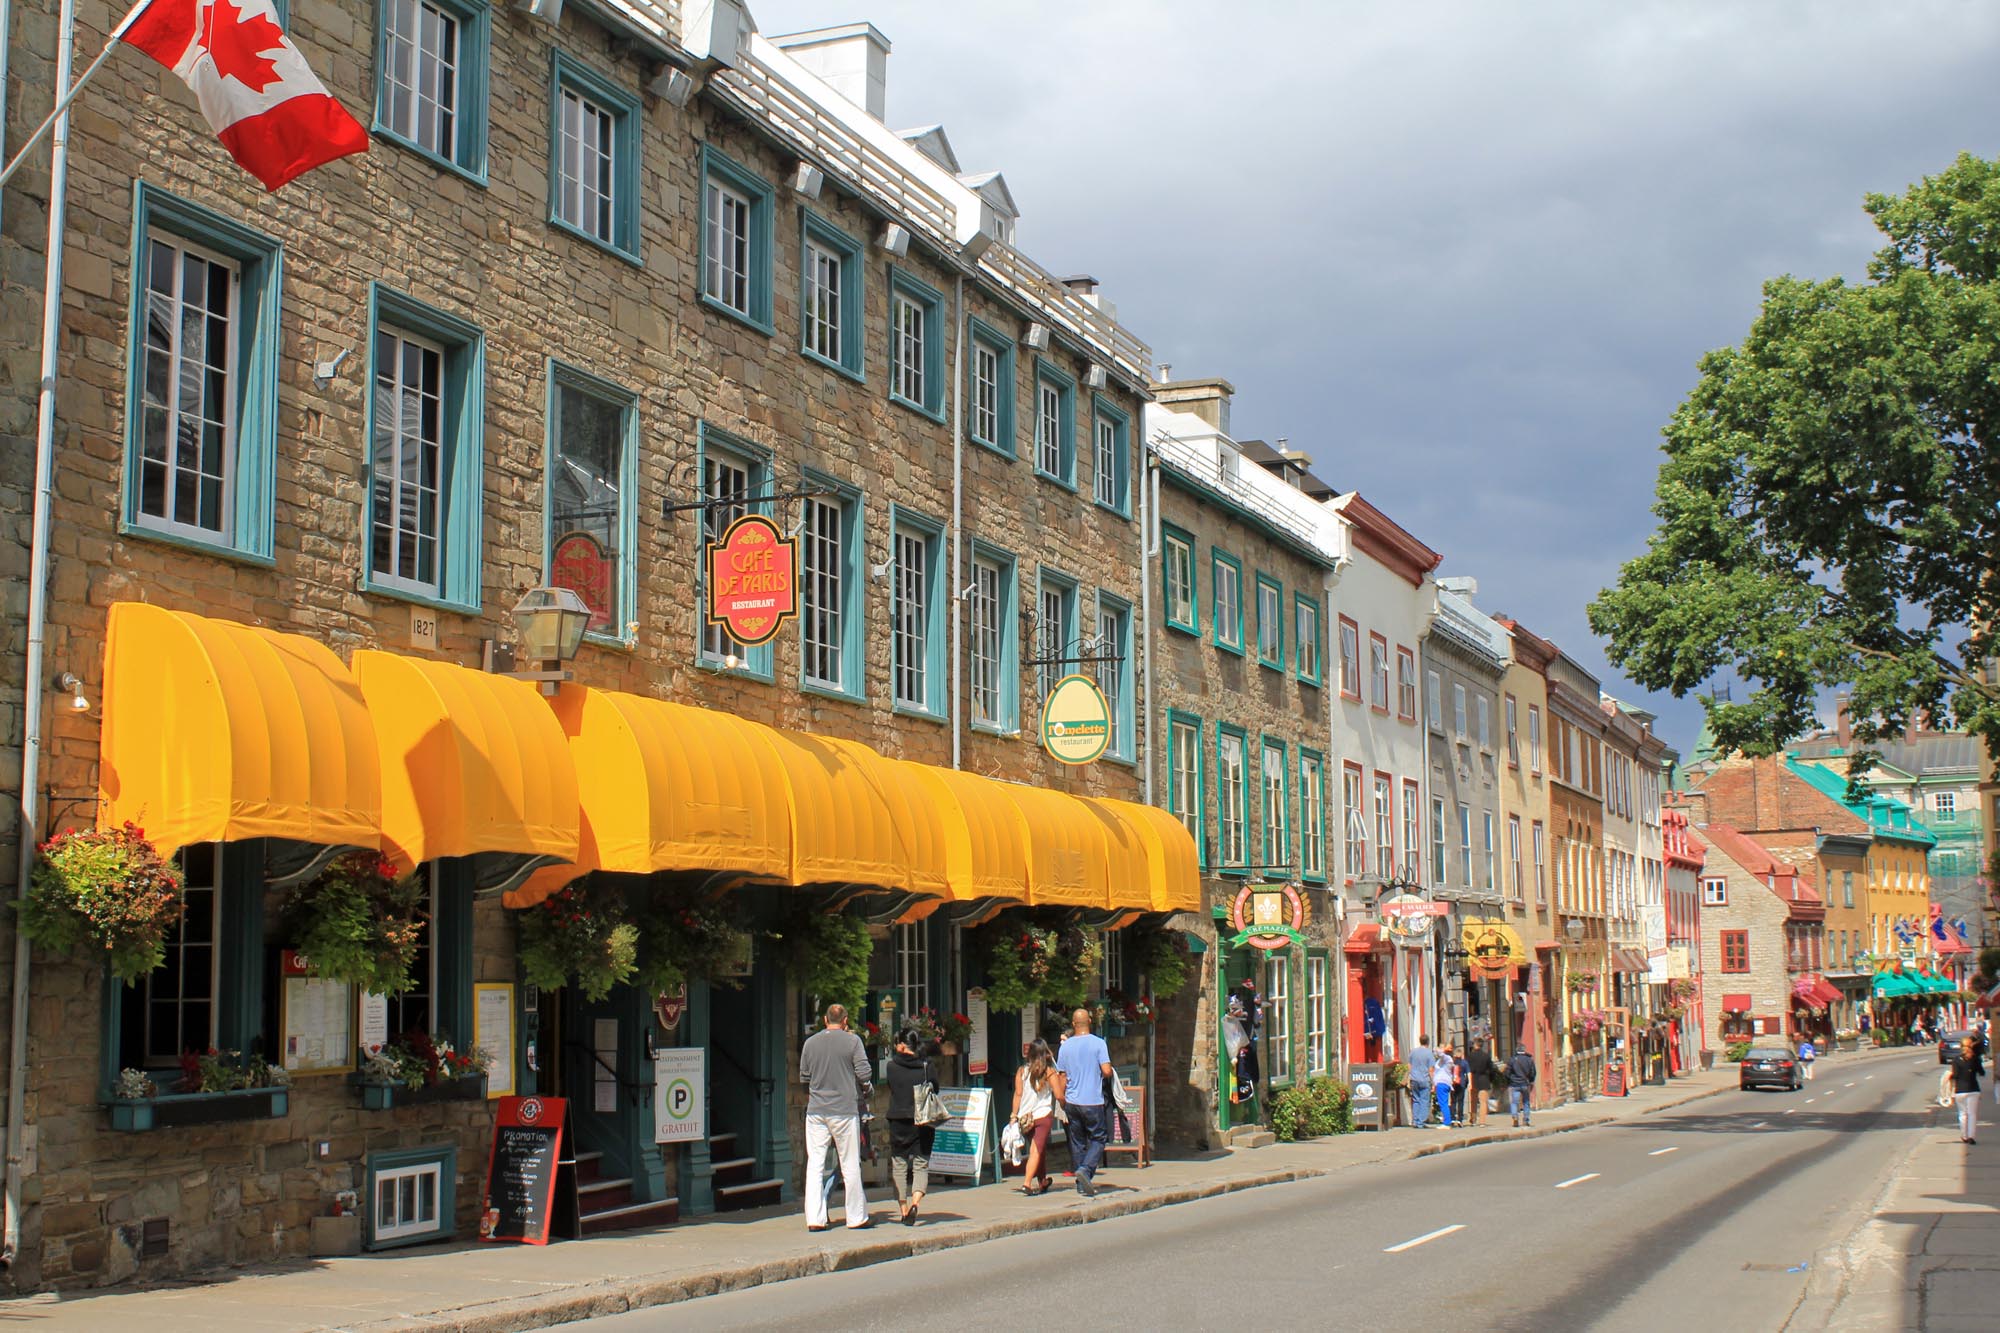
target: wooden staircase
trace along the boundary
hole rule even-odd
[[[737,1135],[733,1133],[711,1135],[708,1142],[716,1212],[744,1210],[778,1204],[781,1200],[781,1182],[776,1179],[756,1179],[756,1158],[738,1156]]]
[[[631,1177],[607,1178],[602,1175],[602,1152],[578,1153],[576,1162],[581,1230],[584,1236],[649,1227],[664,1226],[679,1222],[679,1202],[677,1198],[638,1202],[633,1201],[633,1181]]]

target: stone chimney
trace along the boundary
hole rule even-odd
[[[1155,400],[1164,407],[1195,414],[1216,430],[1225,435],[1230,435],[1230,406],[1234,391],[1233,384],[1222,378],[1208,378],[1156,382],[1151,387]]]
[[[830,85],[835,91],[879,121],[886,121],[886,64],[891,48],[889,40],[870,23],[863,22],[770,37],[770,41],[811,73]]]

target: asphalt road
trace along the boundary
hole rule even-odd
[[[1750,1330],[1783,1328],[1804,1292],[1814,1254],[1856,1228],[1889,1171],[1932,1118],[1923,1101],[1937,1086],[1935,1057],[1899,1054],[1822,1060],[1817,1079],[1800,1092],[1731,1092],[1638,1122],[1352,1170],[1071,1229],[1055,1230],[593,1321],[597,1333],[782,1328],[847,1329],[1117,1327],[1230,1330],[1287,1328],[1490,1329]]]

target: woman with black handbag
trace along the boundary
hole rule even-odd
[[[914,1224],[928,1184],[928,1164],[937,1123],[945,1118],[932,1061],[922,1052],[928,1048],[924,1038],[913,1028],[904,1028],[899,1036],[888,1066],[889,1099],[886,1117],[889,1131],[892,1181],[898,1198],[900,1219],[906,1226]]]

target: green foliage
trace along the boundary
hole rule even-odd
[[[1276,1137],[1282,1142],[1347,1133],[1352,1127],[1349,1085],[1337,1078],[1321,1077],[1309,1079],[1281,1092],[1272,1103],[1271,1126]]]
[[[1751,1042],[1744,1040],[1730,1041],[1724,1048],[1724,1059],[1728,1062],[1740,1062],[1745,1056],[1751,1047]]]
[[[1055,933],[1027,924],[998,921],[986,928],[984,936],[987,965],[987,996],[990,1009],[995,1012],[1009,1012],[1040,1004],[1055,946]]]
[[[183,1094],[212,1093],[289,1086],[290,1076],[281,1066],[270,1065],[253,1055],[247,1058],[234,1049],[222,1050],[211,1047],[202,1052],[185,1051],[180,1059],[182,1078],[176,1091]],[[126,1086],[121,1072],[120,1087]]]
[[[356,986],[368,993],[390,995],[403,993],[415,985],[412,969],[427,920],[425,883],[416,875],[400,875],[392,863],[371,853],[351,853],[335,859],[319,877],[286,893],[279,908],[279,935],[311,975]]]
[[[781,945],[787,975],[805,996],[810,998],[815,1013],[822,1014],[830,1004],[840,1003],[848,1010],[851,1023],[858,1025],[864,1013],[873,945],[866,923],[860,919],[816,910],[809,904],[800,903],[791,907],[775,935]]]
[[[484,1048],[475,1048],[468,1052],[457,1051],[448,1040],[434,1038],[416,1031],[370,1053],[364,1065],[364,1075],[369,1081],[402,1085],[414,1090],[446,1080],[466,1078],[485,1072],[492,1061]]]
[[[1990,989],[2000,978],[2000,946],[1989,946],[1981,950],[1976,967],[1977,976],[1984,981],[1984,989]],[[1995,879],[1994,883],[2000,883],[2000,879]]]
[[[637,929],[637,961],[633,981],[651,996],[671,991],[690,979],[716,982],[736,988],[741,980],[716,976],[724,964],[743,955],[746,936],[729,899],[704,898],[684,889],[648,889],[638,902],[627,904],[626,917]]]
[[[29,894],[19,907],[19,927],[29,939],[52,953],[84,959],[99,955],[119,981],[129,984],[162,965],[166,932],[180,919],[182,884],[179,874],[146,839],[143,831],[129,822],[116,829],[67,831],[43,843],[32,871]]]
[[[1642,686],[1685,695],[1726,670],[1753,686],[1742,702],[1707,701],[1710,728],[1720,749],[1769,754],[1813,724],[1821,688],[1848,685],[1861,744],[1899,732],[1919,709],[1978,734],[2000,753],[2000,684],[1982,669],[2000,628],[2000,469],[1994,466],[2000,421],[2000,164],[1967,155],[1899,197],[1870,196],[1865,207],[1888,242],[1873,258],[1866,284],[1779,278],[1765,284],[1763,308],[1741,345],[1704,356],[1697,385],[1668,421],[1654,508],[1659,524],[1646,549],[1589,608],[1590,626],[1610,640],[1610,658]]]
[[[623,894],[602,884],[598,877],[588,877],[553,894],[541,904],[519,912],[518,955],[526,981],[541,988],[558,989],[574,983],[586,1000],[602,999],[616,985],[628,981],[635,973],[639,928],[622,918]]]
[[[1104,949],[1102,932],[1070,927],[1059,932],[1042,995],[1045,1003],[1069,1009],[1084,1005],[1097,980]]]
[[[1154,928],[1143,931],[1137,943],[1137,953],[1153,999],[1157,1001],[1170,1000],[1184,988],[1190,971],[1190,959],[1184,935],[1177,931]]]

